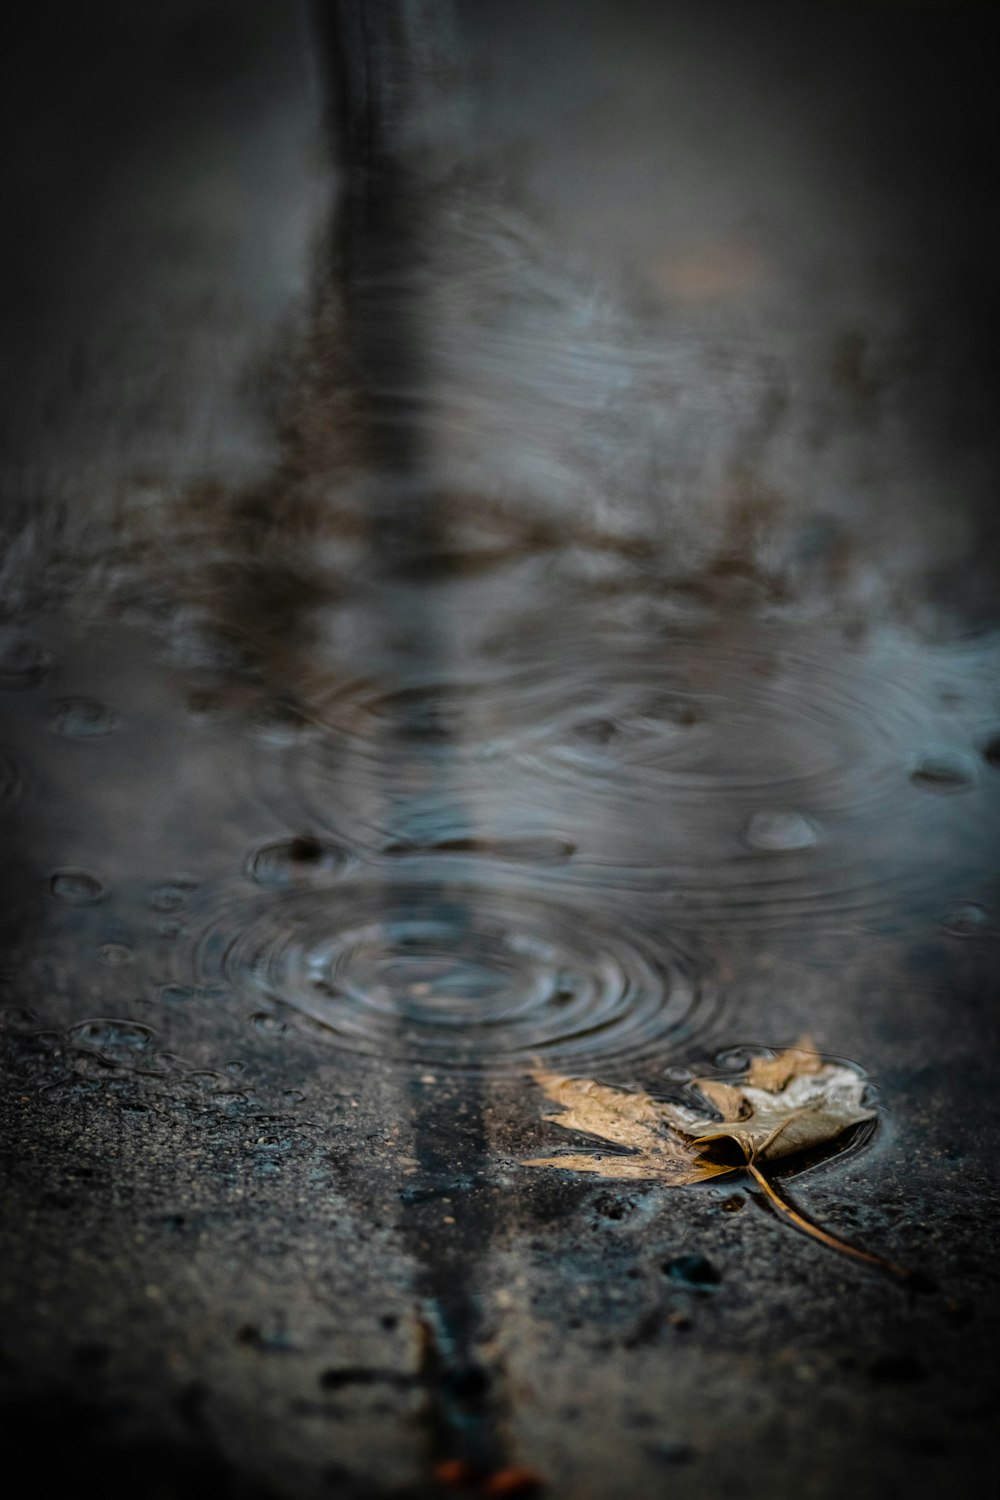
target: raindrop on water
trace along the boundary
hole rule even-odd
[[[988,933],[993,929],[993,921],[988,910],[977,903],[968,902],[957,905],[948,912],[942,925],[945,932],[958,937],[971,937]]]
[[[767,852],[788,852],[811,847],[818,842],[818,829],[805,815],[792,811],[757,811],[749,819],[744,834],[745,842],[752,848]]]
[[[98,1018],[82,1022],[72,1028],[69,1034],[73,1041],[110,1055],[130,1053],[147,1049],[156,1037],[154,1031],[144,1024],[117,1018]]]
[[[55,898],[69,905],[82,906],[93,904],[101,900],[105,893],[105,888],[98,879],[84,871],[71,869],[59,871],[53,874],[50,880],[50,891]]]
[[[976,777],[976,768],[972,757],[962,750],[947,746],[927,748],[919,753],[911,768],[910,779],[914,785],[928,791],[946,793],[966,790],[974,784]]]
[[[53,731],[68,738],[83,739],[105,737],[117,727],[118,719],[114,711],[99,700],[83,697],[62,699],[54,705],[50,722]]]
[[[134,955],[131,949],[125,944],[113,942],[109,942],[101,946],[99,954],[103,962],[110,967],[117,967],[134,962]]]
[[[322,841],[309,833],[286,840],[270,843],[254,850],[247,862],[246,872],[255,883],[270,887],[284,887],[313,881],[327,875],[339,873],[349,861],[346,853],[334,845]]]
[[[695,961],[661,937],[653,941],[623,923],[607,924],[545,895],[456,882],[388,885],[375,881],[343,885],[335,908],[323,892],[297,889],[279,901],[228,913],[202,937],[199,969],[203,978],[221,971],[238,990],[290,1008],[335,1046],[408,1064],[438,1063],[447,1067],[521,1070],[538,1056],[581,1067],[594,1055],[604,1063],[666,1045],[677,1026],[690,1027],[704,999]],[[256,1029],[274,1030],[281,1026],[273,1012],[261,1010],[251,1020]]]
[[[286,1025],[276,1017],[266,1012],[256,1012],[250,1018],[250,1025],[256,1030],[268,1035],[280,1035],[286,1030]]]
[[[148,905],[153,910],[166,913],[175,911],[185,904],[191,891],[196,889],[197,882],[187,877],[181,877],[164,883],[153,890],[148,899]]]

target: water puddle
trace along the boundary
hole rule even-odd
[[[232,1217],[273,1202],[291,1239],[317,1202],[330,1217],[315,1248],[274,1284],[298,1285],[334,1247],[357,1288],[396,1252],[405,1261],[409,1368],[399,1345],[376,1359],[326,1357],[301,1419],[331,1421],[357,1386],[363,1397],[408,1401],[415,1391],[438,1472],[475,1493],[518,1493],[505,1435],[517,1388],[513,1306],[561,1234],[559,1273],[589,1254],[624,1306],[646,1274],[626,1258],[654,1218],[608,1189],[573,1249],[586,1190],[562,1170],[543,1100],[563,1100],[567,1132],[604,1100],[607,1145],[629,1151],[619,1120],[644,1109],[674,1122],[676,1155],[691,1154],[692,1061],[731,1051],[696,1102],[697,1128],[739,1142],[744,1101],[791,1046],[803,1098],[846,1104],[802,1152],[837,1142],[837,1171],[878,1145],[861,1066],[818,1059],[853,1050],[918,1077],[920,1036],[956,1050],[973,1036],[979,965],[1000,935],[1000,667],[993,473],[965,358],[937,334],[942,276],[911,263],[910,219],[838,201],[855,188],[855,115],[820,215],[816,162],[748,108],[723,141],[696,101],[732,95],[732,80],[667,90],[634,49],[620,98],[592,59],[565,63],[562,106],[501,46],[505,7],[319,6],[307,56],[274,80],[274,120],[237,59],[221,108],[186,105],[176,138],[150,121],[140,157],[109,166],[95,223],[81,230],[80,308],[57,300],[34,361],[55,386],[21,434],[4,481],[20,506],[0,574],[0,1052],[41,1138],[84,1141],[95,1162],[127,1164],[176,1240],[195,1235],[193,1216],[163,1208],[159,1174],[209,1198],[233,1189]],[[715,1265],[684,1238],[657,1257],[670,1296],[715,1297]],[[243,1317],[238,1355],[295,1364],[301,1344]],[[487,1261],[518,1245],[518,1295],[487,1317]],[[531,24],[554,70],[577,54],[543,7]],[[630,1355],[681,1329],[635,1307]],[[724,1224],[745,1198],[714,1198],[703,1221]],[[113,295],[96,269],[125,236]],[[741,1168],[770,1150],[787,1121],[751,1141]],[[634,173],[627,141],[666,142]],[[718,180],[703,194],[701,152],[719,149]],[[663,1141],[645,1130],[646,1164],[663,1168]]]
[[[412,1068],[429,1066],[522,1072],[543,1056],[565,1067],[585,1066],[588,1056],[608,1067],[669,1047],[680,1029],[690,1038],[707,999],[696,959],[671,940],[595,919],[595,914],[544,893],[520,893],[509,879],[475,886],[457,874],[451,881],[350,880],[331,893],[306,893],[263,905],[238,901],[227,906],[198,938],[197,969],[204,982],[226,982],[237,995],[254,994],[311,1022],[329,1045]]]

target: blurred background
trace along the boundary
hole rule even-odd
[[[991,1453],[997,1308],[987,1244],[996,1198],[995,1056],[1000,782],[994,5],[919,0],[288,0],[97,0],[69,12],[41,3],[9,20],[3,72],[5,211],[0,229],[0,815],[2,1126],[10,1192],[1,1251],[0,1427],[42,1487],[94,1480],[113,1498],[546,1495],[583,1500],[650,1494],[928,1496]],[[788,1194],[834,1232],[920,1272],[920,1295],[784,1229],[740,1178],[680,1191],[522,1166],[559,1146],[532,1070],[547,1068],[683,1101],[695,1077],[805,1036],[870,1079],[879,1125],[786,1172]]]

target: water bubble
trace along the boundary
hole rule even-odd
[[[254,1012],[250,1018],[250,1024],[254,1029],[267,1035],[280,1035],[286,1031],[286,1024],[270,1012]]]
[[[978,903],[968,902],[956,905],[947,914],[942,924],[944,931],[956,937],[972,937],[987,934],[994,930],[993,918],[987,909]]]
[[[219,1089],[212,1096],[213,1107],[225,1115],[240,1116],[250,1112],[254,1102],[244,1093],[236,1090]]]
[[[49,887],[52,895],[57,899],[69,905],[78,906],[90,905],[100,901],[105,896],[105,888],[97,878],[82,870],[67,869],[55,872],[50,878]]]
[[[304,834],[296,837],[267,844],[253,851],[247,862],[247,873],[254,882],[261,885],[278,888],[311,882],[340,873],[349,861],[345,851],[310,834]]]
[[[70,1029],[69,1036],[75,1043],[92,1048],[102,1053],[121,1056],[149,1049],[155,1039],[155,1033],[149,1026],[126,1019],[105,1017],[92,1019],[80,1023]]]
[[[762,810],[753,813],[746,826],[743,839],[752,848],[767,852],[789,852],[804,849],[816,844],[818,837],[817,827],[805,816],[795,811],[768,811]]]
[[[5,627],[0,630],[0,689],[11,690],[22,690],[34,688],[44,679],[51,669],[52,659],[47,650],[34,638],[11,627]]]
[[[104,963],[109,967],[119,967],[135,962],[135,956],[131,949],[125,944],[116,942],[109,942],[102,945],[99,950],[99,955]]]
[[[164,913],[176,911],[185,904],[192,891],[197,888],[197,882],[188,877],[177,877],[158,886],[148,896],[148,906],[153,910]]]
[[[916,786],[932,792],[947,793],[965,790],[972,786],[976,779],[976,768],[972,757],[964,751],[948,746],[933,746],[923,749],[915,758],[910,769],[910,780]]]
[[[53,731],[68,738],[83,739],[104,737],[113,732],[118,725],[118,717],[110,707],[96,699],[80,697],[61,699],[53,707],[50,723]]]
[[[736,1073],[745,1071],[750,1065],[755,1056],[759,1055],[756,1050],[745,1046],[734,1046],[722,1050],[715,1055],[714,1062],[717,1068],[726,1072]]]

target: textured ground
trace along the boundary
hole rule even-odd
[[[2,868],[0,1414],[8,1465],[43,1492],[93,1482],[112,1498],[549,1495],[558,1500],[673,1495],[928,1497],[992,1461],[998,1307],[993,1262],[1000,724],[989,322],[993,266],[984,16],[974,5],[733,5],[473,5],[416,14],[422,84],[399,121],[400,198],[352,246],[334,205],[319,28],[285,7],[191,3],[144,17],[99,5],[76,30],[21,20],[6,99],[13,166],[5,249],[4,620],[0,630]],[[781,1222],[741,1176],[674,1191],[522,1166],[565,1145],[530,1074],[534,1061],[669,1095],[743,1048],[786,1046],[804,1033],[870,1078],[878,1128],[781,1177],[798,1207],[842,1238],[913,1269],[907,1284],[820,1246]],[[374,290],[357,261],[389,244]]]

